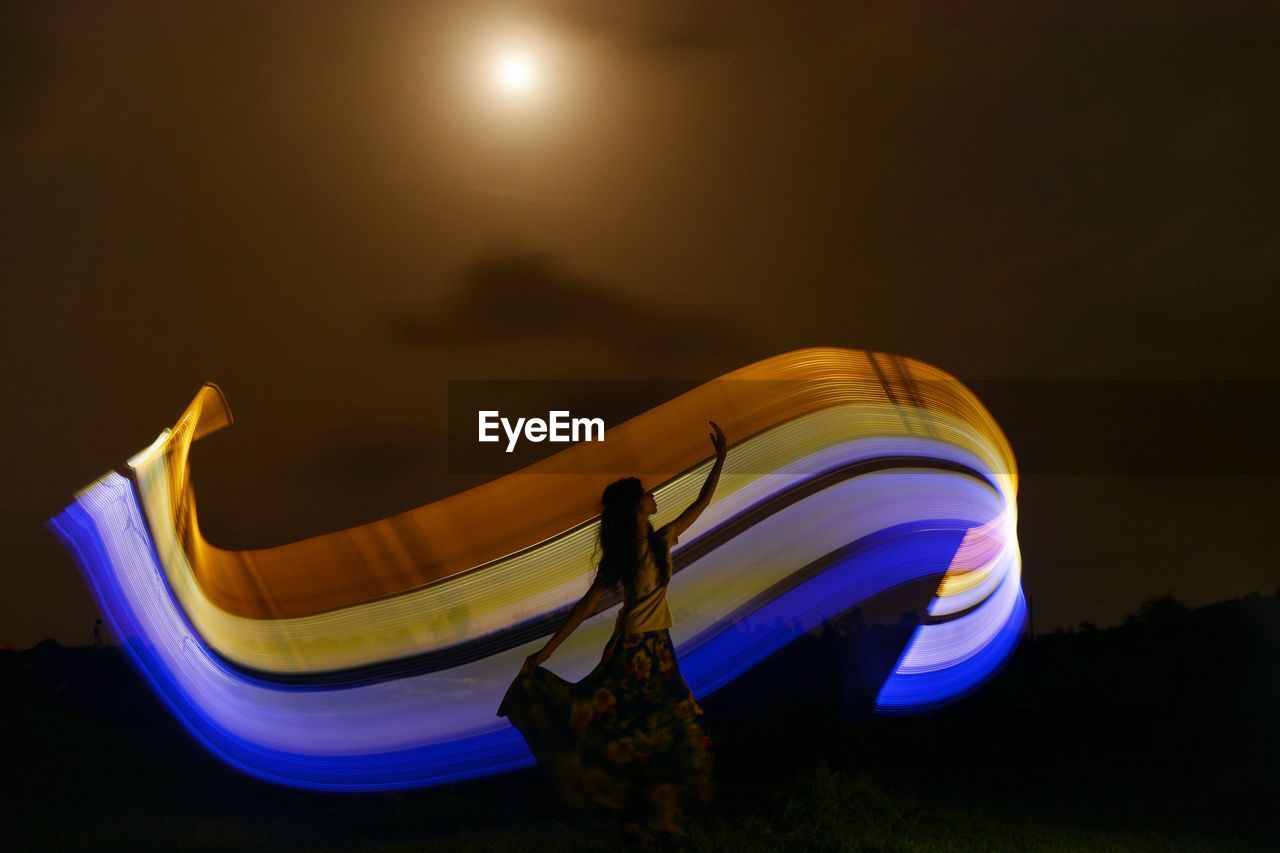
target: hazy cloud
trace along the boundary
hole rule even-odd
[[[748,342],[710,315],[698,312],[695,305],[665,297],[650,301],[619,291],[616,287],[568,272],[551,252],[497,247],[482,254],[463,267],[456,290],[429,304],[401,303],[389,307],[386,318],[390,333],[413,345],[437,349],[519,341],[544,341],[560,346],[569,341],[595,343],[624,356],[655,362],[674,361],[714,353],[748,351]]]
[[[548,5],[547,14],[563,25],[615,43],[658,52],[693,51],[726,47],[730,40],[730,28],[736,16],[715,4],[676,2],[600,2],[596,0],[559,0]]]

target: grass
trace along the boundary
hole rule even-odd
[[[256,793],[261,784],[235,776],[203,797],[185,800],[139,797],[122,785],[106,796],[23,798],[19,812],[9,817],[10,835],[21,849],[363,850],[372,851],[603,851],[619,849],[614,820],[608,813],[572,813],[546,800],[536,772],[521,771],[498,782],[462,783],[424,791],[331,797],[273,788]],[[881,781],[866,771],[844,770],[821,758],[816,763],[770,782],[722,783],[720,797],[712,810],[690,817],[687,849],[739,853],[784,849],[802,851],[1015,851],[1243,850],[1251,847],[1247,839],[1227,837],[1197,838],[1134,828],[1105,828],[1048,823],[1036,815],[1012,813],[994,800],[985,809],[934,801]],[[87,790],[110,781],[80,779]]]

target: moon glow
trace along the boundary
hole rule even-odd
[[[522,93],[528,91],[534,84],[536,75],[533,65],[528,58],[522,55],[513,53],[502,56],[497,67],[497,75],[500,86],[506,91],[513,93]]]

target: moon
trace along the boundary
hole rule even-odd
[[[522,93],[527,91],[534,85],[536,74],[532,63],[525,55],[512,53],[501,57],[497,67],[497,74],[499,85],[506,91],[513,93]]]

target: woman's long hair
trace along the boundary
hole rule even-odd
[[[646,492],[639,478],[630,477],[618,480],[608,485],[603,492],[601,503],[601,520],[598,547],[602,553],[596,568],[596,583],[611,589],[620,582],[630,589],[633,585],[639,564],[639,551],[636,540],[636,515],[639,504]],[[664,585],[669,581],[671,573],[670,557],[665,539],[656,532],[650,522],[646,522],[649,545],[659,569],[659,582]]]

